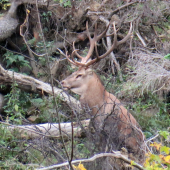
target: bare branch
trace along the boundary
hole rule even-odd
[[[113,151],[113,153],[103,153],[95,155],[92,157],[88,159],[75,160],[71,162],[72,164],[87,162],[91,162],[99,158],[104,157],[111,157],[115,158],[120,159],[131,165],[132,160],[129,159],[123,155],[117,152]],[[63,167],[64,166],[68,166],[69,164],[70,163],[66,162],[65,163],[54,165],[48,167],[40,168],[35,169],[38,170],[47,170],[55,168]],[[134,165],[132,165],[140,170],[144,170],[144,167],[139,164],[135,162],[134,161]]]
[[[30,61],[32,69],[33,69],[33,73],[36,78],[38,75],[38,71],[35,63],[35,59],[33,54],[32,51],[27,43],[26,38],[25,40],[25,35],[24,34],[26,33],[23,33],[23,27],[25,27],[28,20],[29,11],[27,9],[26,14],[26,18],[24,22],[20,27],[20,35],[22,36],[25,43],[27,47],[29,54],[29,55],[31,59]],[[28,30],[28,28],[27,28],[25,32],[29,31]]]
[[[123,9],[124,8],[125,8],[138,2],[136,1],[134,2],[128,3],[119,7],[110,13],[107,19],[110,20],[111,20],[111,17],[117,12]]]

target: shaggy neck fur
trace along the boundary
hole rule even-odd
[[[96,73],[93,72],[93,76],[89,81],[87,86],[86,84],[86,90],[81,94],[80,101],[82,105],[83,106],[90,107],[88,108],[92,109],[92,114],[94,115],[100,112],[104,113],[103,111],[105,104],[109,103],[112,104],[115,102],[119,103],[119,102],[116,98],[116,97],[106,91],[101,81],[96,74]]]

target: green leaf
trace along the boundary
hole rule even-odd
[[[12,64],[10,60],[7,60],[7,68]]]
[[[16,111],[18,112],[18,105],[16,105],[14,106]]]
[[[40,103],[44,101],[40,98],[36,98],[38,99],[32,99],[31,101],[34,103]]]
[[[164,56],[164,59],[170,59],[170,54],[168,54]]]
[[[151,160],[154,161],[158,161],[156,162],[161,163],[161,160],[159,156],[157,155],[152,154],[150,157]]]
[[[132,166],[137,164],[135,162],[131,160],[131,164]]]
[[[159,132],[161,136],[163,136],[166,140],[168,138],[169,134],[169,132],[167,131],[161,131]]]
[[[20,55],[17,55],[19,61],[24,61],[24,57]]]
[[[34,103],[35,106],[39,107],[40,106],[44,106],[45,104],[41,98],[36,98],[38,99],[32,99],[31,102]]]
[[[11,58],[7,58],[10,60],[11,64],[14,62],[16,62],[15,56],[14,58],[10,57]]]
[[[160,149],[161,152],[164,152],[168,155],[170,152],[170,148],[165,146],[162,146]]]

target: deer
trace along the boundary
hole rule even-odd
[[[69,62],[74,65],[78,67],[77,71],[73,73],[65,79],[61,81],[62,88],[65,90],[70,90],[74,93],[80,95],[80,99],[81,107],[90,109],[90,114],[92,117],[94,126],[96,131],[104,132],[104,135],[102,135],[102,140],[99,136],[98,140],[104,143],[100,145],[101,151],[109,152],[113,149],[120,149],[121,146],[127,148],[127,151],[132,153],[135,155],[139,155],[139,151],[140,153],[139,161],[142,165],[143,161],[145,152],[144,141],[144,135],[139,125],[134,117],[127,110],[115,96],[107,91],[103,85],[99,77],[91,67],[89,67],[93,65],[110,54],[117,46],[123,44],[129,39],[132,34],[132,23],[130,24],[130,28],[127,35],[121,40],[117,41],[117,32],[115,22],[113,22],[113,33],[114,37],[113,39],[113,43],[109,49],[103,54],[99,56],[97,49],[97,42],[102,38],[111,35],[106,35],[107,30],[108,30],[110,23],[106,28],[101,34],[97,35],[96,31],[98,26],[96,24],[93,39],[91,36],[88,27],[88,21],[86,24],[86,31],[90,44],[89,50],[86,56],[84,57],[80,55],[75,47],[75,43],[73,41],[73,51],[70,56],[66,51],[66,57]],[[96,58],[91,57],[95,50]],[[74,59],[75,54],[80,61]]]

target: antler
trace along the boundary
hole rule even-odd
[[[115,25],[115,22],[113,22],[114,38],[113,43],[110,49],[107,50],[103,55],[99,56],[97,49],[97,41],[104,37],[105,36],[107,36],[106,33],[109,27],[110,23],[108,25],[104,31],[99,35],[97,37],[96,29],[97,31],[97,24],[95,24],[95,29],[94,36],[95,37],[91,38],[90,33],[88,27],[88,22],[86,22],[86,25],[87,35],[89,39],[90,43],[90,47],[88,52],[86,56],[87,57],[82,57],[81,55],[76,52],[79,51],[75,49],[75,44],[73,41],[73,50],[74,50],[71,55],[71,56],[66,53],[66,56],[69,61],[73,64],[77,66],[82,66],[89,67],[87,66],[91,65],[104,58],[109,54],[119,45],[124,43],[128,40],[131,35],[132,29],[132,21],[130,24],[130,28],[128,33],[122,40],[118,41],[117,38],[117,33]],[[97,57],[95,59],[91,60],[89,60],[94,50],[94,47]],[[81,62],[74,60],[74,55],[81,59]]]

